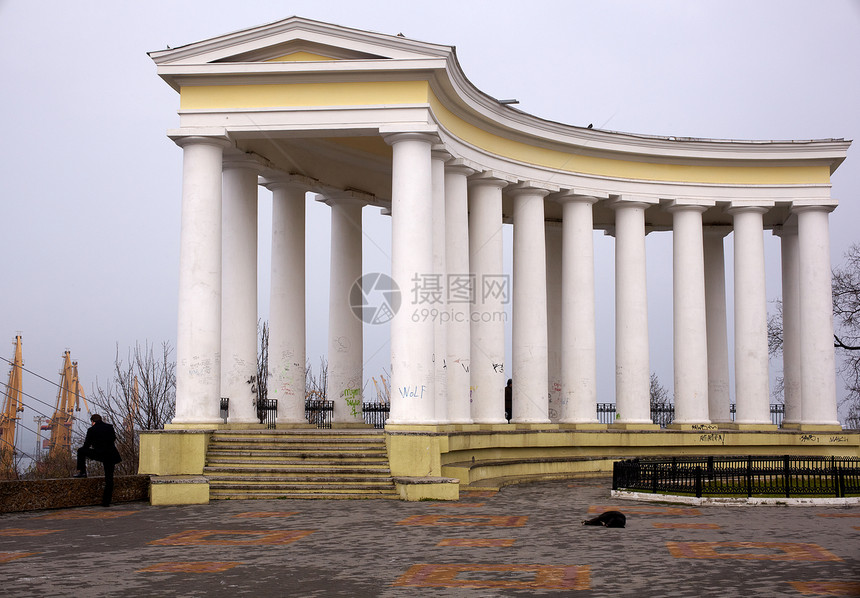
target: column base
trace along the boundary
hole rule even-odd
[[[287,430],[294,429],[315,429],[318,427],[314,424],[309,423],[305,420],[300,422],[280,421],[276,420],[276,429],[283,429]]]
[[[779,427],[773,424],[755,423],[739,423],[733,422],[729,424],[723,424],[723,429],[742,431],[777,431]]]
[[[211,423],[196,422],[182,423],[169,423],[164,425],[164,430],[214,430],[222,428],[225,425],[222,419],[215,420]]]
[[[666,426],[666,429],[671,430],[696,431],[716,431],[720,429],[726,429],[726,424],[708,423],[671,423]]]
[[[607,430],[607,424],[602,424],[598,422],[559,422],[559,429],[564,430]]]
[[[842,426],[838,424],[826,424],[804,423],[792,423],[788,424],[784,424],[783,429],[802,432],[842,432],[843,430]]]
[[[333,422],[330,429],[373,429],[373,425],[360,422],[343,422],[341,423]]]
[[[619,430],[642,431],[658,431],[661,429],[659,425],[651,423],[645,423],[631,422],[627,423],[623,422],[616,422],[608,425],[608,430]]]

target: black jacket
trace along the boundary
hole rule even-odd
[[[88,429],[83,447],[93,449],[94,453],[91,458],[106,463],[118,463],[122,460],[119,453],[114,444],[116,438],[113,426],[103,422],[97,422]]]

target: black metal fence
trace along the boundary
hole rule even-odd
[[[383,429],[389,416],[390,410],[390,403],[380,402],[375,403],[362,403],[362,414],[364,422],[371,425],[377,429]]]
[[[860,458],[854,457],[742,457],[714,457],[679,459],[637,459],[615,462],[613,472],[613,489],[667,494],[703,496],[767,496],[776,497],[843,496],[860,494]]]
[[[257,416],[261,424],[265,423],[267,429],[276,429],[277,409],[278,402],[277,399],[264,399],[257,401]]]
[[[317,428],[330,429],[332,426],[332,418],[334,409],[334,405],[333,401],[327,400],[306,400],[305,405],[305,416],[308,422],[317,426]]]
[[[220,397],[220,416],[223,420],[226,425],[228,420],[229,408],[229,398],[225,397]]]
[[[650,414],[652,422],[664,428],[669,424],[673,423],[675,410],[673,403],[662,405],[652,405]],[[616,403],[597,403],[597,416],[599,423],[606,424],[610,424],[614,422],[616,417]],[[778,403],[770,404],[771,423],[781,428],[784,419],[785,409],[784,404]],[[730,413],[731,421],[735,421],[736,410],[735,403],[730,403]]]

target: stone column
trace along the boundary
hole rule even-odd
[[[551,422],[558,422],[561,416],[562,396],[561,389],[562,369],[562,332],[562,256],[563,238],[561,225],[556,222],[547,222],[545,226],[546,249],[547,309],[548,381],[548,413]]]
[[[563,215],[563,226],[561,334],[562,352],[562,402],[561,422],[573,424],[597,424],[595,298],[593,234],[593,205],[599,198],[571,193],[564,193],[553,197],[562,203]]]
[[[392,171],[392,276],[403,294],[403,303],[392,320],[391,331],[392,391],[389,424],[429,424],[435,421],[434,363],[433,358],[435,346],[433,322],[430,318],[422,318],[420,310],[426,306],[421,299],[421,290],[426,287],[426,277],[433,272],[432,220],[433,216],[431,147],[437,140],[435,135],[423,133],[400,133],[388,135],[385,139],[393,148]]]
[[[508,183],[489,172],[474,175],[469,180],[469,260],[476,287],[475,298],[470,317],[472,418],[475,423],[507,423],[504,414],[504,388],[507,380],[504,370],[504,305],[509,299],[509,282],[503,271],[502,202],[502,189]]]
[[[710,226],[704,228],[704,256],[705,278],[708,369],[708,390],[709,418],[712,423],[727,423],[731,421],[730,410],[730,390],[725,279],[724,236],[730,232],[730,227],[718,227]]]
[[[512,368],[513,389],[512,404],[512,423],[549,423],[548,410],[547,321],[546,250],[544,214],[544,198],[550,191],[536,187],[529,183],[520,183],[507,191],[513,199],[513,267]]]
[[[222,164],[223,150],[230,145],[225,138],[189,136],[173,138],[183,150],[183,174],[181,220],[176,382],[176,412],[172,421],[173,425],[190,424],[221,424],[220,410],[221,278],[222,224]]]
[[[783,379],[785,414],[783,423],[790,427],[800,424],[802,419],[801,408],[801,388],[800,301],[798,239],[798,226],[785,225],[774,231],[774,235],[779,235],[781,242],[782,304],[782,328]]]
[[[835,359],[833,342],[833,319],[829,227],[829,213],[834,206],[820,205],[802,205],[795,203],[791,209],[798,217],[799,270],[801,381],[802,397],[801,422],[803,426],[839,428],[837,413],[835,371]]]
[[[434,361],[435,421],[439,423],[448,422],[447,373],[447,335],[449,326],[446,287],[447,280],[445,214],[446,209],[445,186],[445,161],[452,157],[440,146],[431,150],[432,204],[433,286],[435,292],[426,294],[427,298],[432,297],[432,304],[428,305],[433,315],[434,329]]]
[[[450,317],[447,327],[447,415],[450,423],[471,423],[470,388],[470,307],[474,299],[475,283],[470,275],[469,256],[469,231],[467,177],[476,172],[458,160],[453,160],[445,167],[445,210],[446,264],[447,276],[444,285]]]
[[[271,281],[268,364],[269,368],[268,397],[278,400],[277,424],[307,423],[304,408],[306,388],[305,372],[306,354],[305,255],[305,223],[306,195],[310,181],[301,176],[275,173],[267,174],[264,185],[273,192]]]
[[[609,203],[615,212],[616,253],[615,257],[616,311],[616,424],[638,427],[653,425],[650,415],[650,384],[645,246],[645,232],[644,213],[649,204],[643,201],[619,199]]]
[[[228,423],[259,423],[256,405],[258,396],[257,391],[257,232],[258,176],[263,169],[261,165],[247,156],[229,157],[224,159],[222,186],[222,291],[221,332],[221,396],[229,398]]]
[[[769,210],[765,206],[739,206],[730,208],[726,211],[733,216],[734,236],[734,285],[736,426],[750,425],[759,426],[770,425],[768,371],[767,322],[763,238],[763,214]]]
[[[691,424],[709,423],[707,337],[702,215],[709,205],[693,205],[672,201],[668,208],[673,218],[673,288],[674,394],[675,412],[674,425],[681,426]]]
[[[327,399],[334,402],[333,423],[346,425],[362,423],[363,351],[363,339],[362,320],[353,312],[350,302],[351,288],[362,275],[362,218],[361,211],[365,203],[356,193],[345,191],[325,194],[325,203],[331,207],[331,259],[329,310]]]

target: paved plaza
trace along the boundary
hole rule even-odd
[[[610,498],[609,479],[536,483],[466,494],[455,503],[405,502],[386,500],[344,501],[277,500],[262,501],[217,501],[205,506],[154,507],[141,503],[0,515],[0,586],[5,596],[407,596],[506,596],[529,595],[584,596],[860,596],[860,507],[821,506],[801,507],[692,507],[662,503],[640,503]],[[580,526],[581,520],[610,508],[627,514],[626,529]]]

